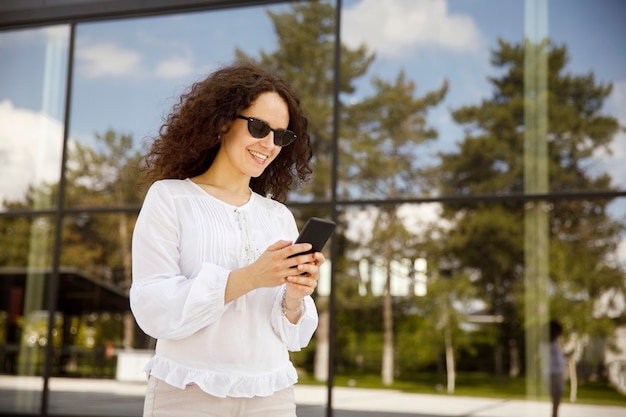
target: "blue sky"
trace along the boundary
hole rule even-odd
[[[70,125],[70,139],[92,142],[95,133],[111,128],[119,132],[132,134],[139,145],[145,137],[156,134],[163,116],[186,87],[218,65],[231,60],[236,46],[254,57],[262,50],[272,52],[276,47],[275,35],[264,6],[211,12],[80,24],[77,28],[77,44]],[[440,138],[428,151],[452,150],[462,137],[459,127],[450,122],[449,110],[463,105],[476,104],[491,94],[487,78],[494,70],[489,63],[489,54],[499,36],[509,42],[520,42],[524,35],[525,2],[521,0],[345,0],[341,38],[351,47],[365,42],[377,56],[366,77],[360,80],[355,98],[368,94],[370,79],[374,76],[392,80],[401,69],[417,84],[419,95],[438,88],[445,78],[451,85],[444,104],[431,112],[429,122],[439,130]],[[0,33],[0,124],[0,157],[4,163],[3,178],[18,177],[22,180],[3,185],[0,196],[19,194],[29,180],[53,177],[58,171],[58,143],[62,129],[64,78],[68,28],[63,26],[40,30],[25,30]],[[556,43],[567,43],[572,58],[569,69],[578,76],[593,70],[597,80],[614,83],[614,95],[606,102],[605,110],[626,125],[626,50],[623,46],[625,31],[621,22],[626,14],[626,2],[619,0],[549,0],[548,34]],[[621,169],[626,161],[626,136],[622,133],[613,144],[613,155],[597,154],[602,166],[608,169],[622,187],[626,189],[626,170]],[[26,175],[33,158],[42,158],[36,171]],[[289,6],[281,4],[271,10],[285,10]],[[47,136],[41,137],[42,125]],[[32,125],[41,126],[36,132]]]

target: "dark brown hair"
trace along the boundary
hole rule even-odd
[[[144,158],[142,168],[145,172],[145,180],[148,184],[161,179],[183,179],[199,175],[206,171],[214,160],[220,146],[220,135],[227,131],[239,113],[249,107],[264,92],[275,92],[285,100],[289,113],[289,129],[296,133],[297,139],[291,144],[285,147],[259,177],[250,179],[250,188],[261,195],[271,195],[276,200],[284,202],[290,189],[309,179],[311,171],[309,164],[312,157],[312,148],[307,130],[308,122],[300,106],[299,97],[285,81],[275,74],[255,63],[246,61],[238,61],[231,65],[220,68],[202,81],[194,83],[188,91],[182,95],[170,114],[166,118],[151,146]]]

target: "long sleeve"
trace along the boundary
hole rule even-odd
[[[223,300],[227,278],[230,271],[211,263],[203,262],[196,276],[185,276],[180,269],[180,224],[173,198],[161,188],[151,188],[147,195],[136,224],[133,236],[133,282],[130,293],[130,305],[137,322],[144,332],[155,338],[172,339],[184,338],[219,319],[225,308]]]
[[[304,298],[304,307],[302,315],[296,324],[292,323],[284,316],[282,309],[282,291],[279,291],[274,303],[272,314],[272,326],[289,351],[299,351],[308,345],[318,325],[318,314],[312,297],[308,296]]]

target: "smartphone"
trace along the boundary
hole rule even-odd
[[[291,257],[303,254],[317,252],[321,252],[326,243],[332,234],[336,226],[334,222],[330,220],[314,217],[312,217],[305,223],[295,243],[309,243],[312,245],[312,249],[308,251],[292,255]]]

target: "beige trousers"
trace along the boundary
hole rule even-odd
[[[145,400],[143,417],[296,417],[296,408],[293,387],[277,392],[271,396],[267,397],[239,398],[232,397],[222,398],[212,396],[204,392],[196,385],[189,385],[183,390],[176,388],[150,375]]]

